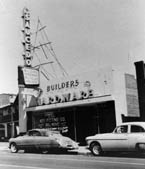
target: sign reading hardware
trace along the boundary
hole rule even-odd
[[[94,96],[93,90],[92,89],[86,90],[85,90],[70,92],[62,94],[53,95],[49,95],[51,96],[39,98],[38,103],[40,105],[50,104],[59,103],[69,102],[73,101],[86,99],[91,98]]]

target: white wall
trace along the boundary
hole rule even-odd
[[[118,70],[114,70],[112,71],[113,73],[113,97],[115,101],[115,107],[116,117],[116,121],[117,125],[121,123],[122,123],[121,113],[122,115],[123,113],[126,117],[127,113],[127,108],[126,93],[125,79],[125,75],[124,72]]]

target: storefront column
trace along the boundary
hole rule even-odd
[[[74,131],[75,141],[77,141],[77,136],[76,123],[76,109],[74,107],[73,111],[74,117]]]
[[[7,124],[6,123],[4,124],[5,128],[5,136],[7,139],[8,135],[8,130],[7,132],[8,128],[7,130]]]
[[[27,97],[25,93],[24,95],[24,87],[23,86],[19,86],[19,128],[20,132],[19,130],[20,133],[25,133],[27,130],[27,122],[26,107],[27,101],[26,98],[27,100],[26,96]]]
[[[98,135],[100,133],[100,129],[99,118],[99,110],[97,104],[96,106],[96,117],[97,125],[97,129]]]

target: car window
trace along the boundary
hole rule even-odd
[[[38,131],[29,131],[28,135],[31,136],[41,136],[40,132]]]
[[[135,125],[131,125],[131,133],[132,133],[145,132],[144,128],[140,126]]]
[[[52,136],[61,136],[60,132],[58,131],[47,131],[46,130],[45,135],[49,137]]]
[[[128,126],[126,125],[122,125],[124,126],[119,126],[115,129],[114,133],[119,133],[117,134],[123,133],[127,133],[128,131]]]

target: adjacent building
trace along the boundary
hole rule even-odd
[[[13,137],[18,134],[18,124],[19,126],[18,119],[19,119],[18,116],[19,112],[18,114],[18,97],[16,95],[12,94],[0,94],[0,140],[3,140],[8,139],[12,137]]]
[[[140,61],[135,63],[136,73],[137,81],[138,91],[139,101],[140,117],[142,121],[145,121],[145,65],[144,61]]]

